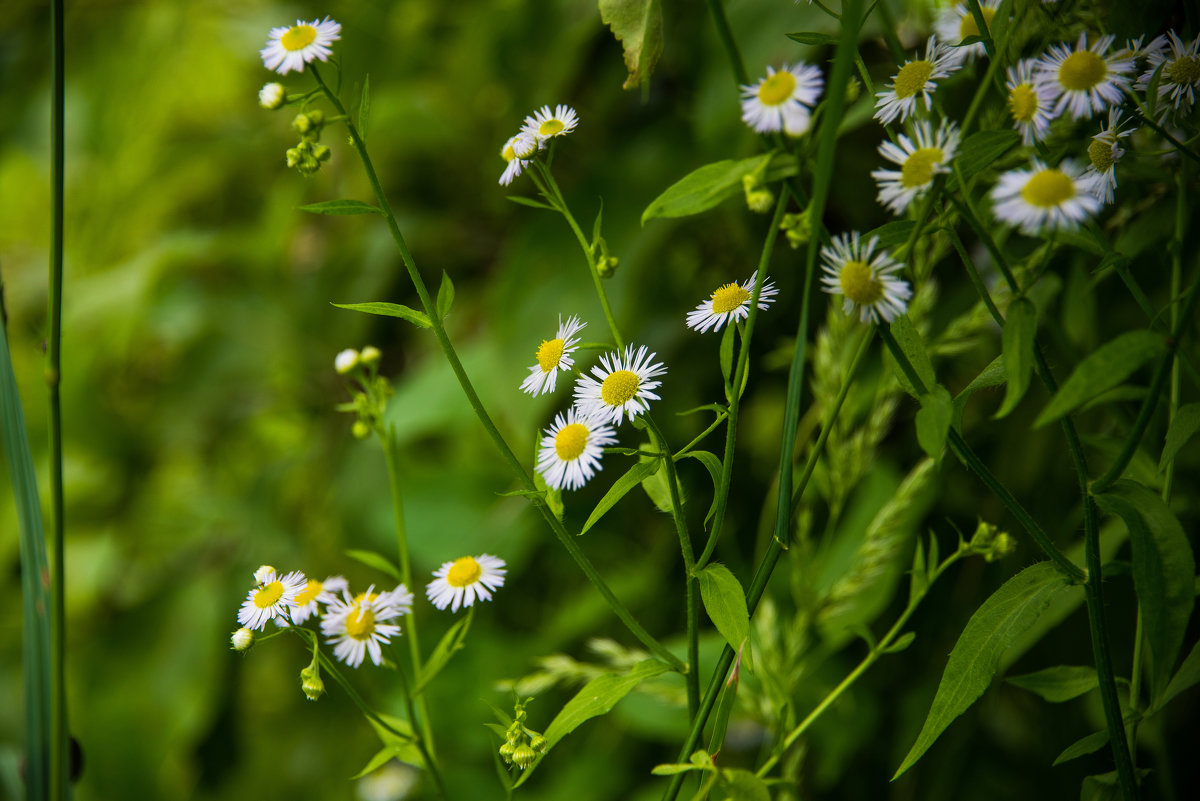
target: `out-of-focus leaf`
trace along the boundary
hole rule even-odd
[[[368,550],[346,550],[346,555],[359,562],[382,572],[398,581],[403,581],[399,570],[392,562],[382,555],[376,552]]]
[[[555,207],[546,203],[522,196],[510,195],[505,197],[512,202],[533,208],[557,211]]]
[[[1057,595],[1069,586],[1069,581],[1051,562],[1041,562],[1028,567],[1009,580],[987,599],[971,617],[953,649],[927,718],[914,744],[892,778],[900,776],[922,756],[952,721],[968,709],[989,686],[1004,652],[1017,636],[1029,628]]]
[[[737,652],[747,642],[749,635],[749,615],[743,587],[734,575],[725,566],[718,563],[710,563],[696,574],[704,606],[711,620],[733,650]]]
[[[743,191],[743,177],[757,171],[766,163],[766,180],[776,180],[796,174],[798,169],[795,157],[781,153],[763,155],[741,160],[726,160],[702,166],[687,175],[669,187],[649,204],[642,215],[642,224],[652,218],[689,216],[711,209],[727,198]]]
[[[450,627],[443,636],[432,654],[423,667],[416,681],[412,691],[414,696],[422,692],[429,683],[445,666],[453,655],[465,646],[465,639],[472,621],[474,607],[469,607],[465,616]]]
[[[420,768],[424,768],[424,763],[412,733],[411,727],[407,721],[390,715],[378,714],[379,720],[370,717],[366,718],[384,744],[384,748],[375,754],[363,769],[352,778],[359,778],[371,772],[393,758]]]
[[[1058,703],[1073,699],[1090,691],[1098,686],[1098,680],[1095,668],[1088,666],[1056,666],[1032,673],[1006,678],[1008,683],[1030,691],[1050,702]]]
[[[364,78],[358,114],[357,125],[359,136],[364,140],[366,139],[371,103],[370,96],[369,73]]]
[[[1105,729],[1085,736],[1069,746],[1057,756],[1052,764],[1056,766],[1063,763],[1095,752],[1106,745],[1109,741],[1109,732]]]
[[[971,396],[980,389],[991,388],[1003,384],[1006,379],[1006,368],[1003,356],[998,356],[983,369],[954,399],[954,423],[955,427],[961,427],[962,417],[965,407]]]
[[[1164,448],[1158,466],[1159,473],[1165,470],[1168,463],[1176,456],[1178,452],[1200,429],[1200,403],[1193,403],[1182,406],[1178,409],[1167,433]]]
[[[755,773],[742,769],[723,769],[720,774],[720,786],[728,795],[729,801],[771,801],[770,793],[763,779],[759,778]]]
[[[913,220],[894,220],[868,232],[863,237],[863,241],[869,241],[873,236],[878,238],[877,247],[887,249],[892,249],[904,243],[909,239],[916,224]]]
[[[1179,669],[1172,678],[1164,691],[1154,704],[1152,704],[1148,715],[1161,709],[1178,694],[1200,683],[1200,641],[1197,641],[1183,661]]]
[[[647,462],[639,462],[633,465],[625,474],[621,476],[601,499],[591,513],[581,530],[580,535],[585,533],[600,520],[606,512],[631,490],[658,469],[658,459]]]
[[[932,391],[921,396],[921,407],[916,414],[915,421],[918,441],[925,453],[939,463],[943,454],[947,437],[953,417],[953,401],[948,391],[938,384]]]
[[[340,199],[299,206],[300,210],[316,214],[329,215],[349,215],[378,214],[382,212],[378,207],[357,200],[347,199]]]
[[[621,42],[624,52],[624,60],[628,73],[622,88],[629,89],[642,84],[648,79],[655,66],[663,48],[661,0],[598,0],[602,22],[610,27],[615,38]]]
[[[836,46],[839,38],[833,35],[814,32],[798,32],[786,34],[787,38],[802,44],[819,46],[820,45],[832,45]]]
[[[398,317],[423,328],[430,328],[432,324],[427,315],[421,312],[400,304],[380,302],[368,302],[353,304],[331,304],[336,307],[354,311],[383,316]]]
[[[915,632],[910,631],[903,634],[892,643],[883,649],[881,653],[886,653],[890,654],[904,652],[915,640],[916,636]]]
[[[964,181],[968,181],[986,168],[1020,142],[1020,135],[1014,130],[990,130],[978,132],[967,137],[963,142],[955,159],[955,163]],[[947,183],[947,191],[955,191],[958,187],[958,175],[951,175]]]
[[[639,453],[639,462],[653,462],[659,466],[655,471],[641,482],[643,489],[659,511],[668,514],[672,513],[672,505],[665,460]],[[676,474],[676,486],[681,505],[685,502],[685,494],[682,484]]]
[[[888,362],[902,387],[912,396],[919,398],[922,393],[931,391],[937,382],[931,362],[920,335],[907,315],[900,315],[890,325],[891,332],[916,373],[925,386],[919,389],[913,386],[904,371],[892,358],[890,351],[888,353]]]
[[[1017,297],[1008,307],[1002,335],[1002,348],[1007,375],[1007,384],[1005,398],[1000,408],[994,415],[995,420],[1007,416],[1022,398],[1029,384],[1033,366],[1033,356],[1034,340],[1037,328],[1037,312],[1032,302],[1025,297]]]
[[[1162,337],[1145,330],[1129,331],[1102,346],[1079,363],[1035,421],[1034,426],[1040,427],[1056,420],[1096,395],[1120,384],[1143,364],[1161,352],[1165,347]]]
[[[455,296],[455,287],[448,274],[443,271],[442,280],[439,289],[436,302],[437,313],[439,318],[444,319],[451,309]]]

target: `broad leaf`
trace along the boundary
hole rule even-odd
[[[955,163],[965,182],[984,170],[1020,142],[1020,135],[1014,130],[990,130],[978,132],[967,137],[962,143],[955,158]],[[947,191],[955,191],[958,187],[958,175],[952,175],[947,183]]]
[[[932,365],[920,335],[907,315],[900,315],[890,325],[890,330],[905,355],[924,385],[922,388],[913,387],[904,371],[892,358],[890,351],[888,353],[889,364],[901,385],[909,394],[919,398],[922,393],[931,391],[937,383]]]
[[[451,309],[455,296],[455,287],[448,274],[443,271],[442,280],[439,289],[436,302],[437,315],[440,319],[444,319]]]
[[[412,692],[414,696],[422,692],[429,683],[445,666],[453,655],[464,647],[465,639],[472,621],[474,607],[470,607],[467,614],[448,629],[439,642],[433,653],[423,667],[416,681]]]
[[[754,773],[744,769],[723,769],[720,774],[720,786],[728,795],[729,801],[771,801],[771,797],[765,782]]]
[[[863,241],[869,241],[873,236],[878,238],[877,247],[885,249],[892,249],[908,241],[916,225],[914,221],[908,220],[895,220],[870,231],[863,236]]]
[[[1160,472],[1166,469],[1167,464],[1173,460],[1179,451],[1200,429],[1200,403],[1194,403],[1183,406],[1178,409],[1167,433],[1165,444],[1158,466]]]
[[[1008,308],[1002,335],[1002,348],[1007,375],[1006,395],[1000,409],[994,414],[994,420],[1007,416],[1022,398],[1029,385],[1034,359],[1034,340],[1037,328],[1037,309],[1028,298],[1018,297],[1011,302]]]
[[[419,748],[416,746],[411,727],[407,721],[387,714],[379,714],[375,717],[368,716],[367,720],[378,735],[384,746],[353,779],[366,775],[392,758],[423,768],[424,764]],[[381,756],[385,752],[389,755],[386,759]]]
[[[359,562],[382,572],[386,574],[397,581],[402,581],[402,577],[398,568],[389,560],[377,552],[366,550],[346,550],[346,555]]]
[[[940,385],[934,388],[932,392],[921,396],[921,406],[916,415],[915,421],[918,441],[925,453],[939,463],[943,454],[953,415],[953,401],[948,391]]]
[[[1008,683],[1030,691],[1053,703],[1065,702],[1088,692],[1098,686],[1098,680],[1095,668],[1088,666],[1056,666],[1032,673],[1006,678]]]
[[[966,404],[974,393],[980,390],[1001,385],[1006,381],[1006,366],[1002,355],[995,359],[954,398],[954,423],[955,427],[961,427],[962,417]]]
[[[927,718],[914,744],[893,777],[898,778],[923,755],[952,721],[968,709],[989,686],[1004,652],[1018,636],[1031,627],[1054,598],[1069,586],[1069,581],[1051,562],[1041,562],[1028,567],[1006,582],[975,611],[953,649]]]
[[[624,52],[624,60],[628,74],[623,86],[624,90],[633,88],[647,81],[657,62],[663,47],[661,0],[599,0],[599,8],[602,22],[609,26],[615,38],[621,42]]]
[[[621,476],[601,499],[591,513],[581,530],[580,535],[585,533],[600,520],[606,512],[631,490],[656,471],[658,467],[658,459],[647,462],[640,462],[633,465],[625,474]]]
[[[347,199],[320,202],[299,206],[300,210],[316,214],[331,215],[349,215],[378,214],[382,211],[377,207],[357,200]]]
[[[734,575],[723,565],[716,563],[710,563],[696,574],[704,606],[711,620],[730,646],[736,653],[749,638],[749,614],[743,587]]]
[[[400,304],[380,302],[367,302],[369,303],[345,304],[331,304],[336,307],[375,315],[397,317],[424,328],[430,328],[432,324],[427,315],[421,312]]]
[[[692,172],[669,187],[648,205],[642,216],[642,224],[651,219],[661,217],[680,217],[694,215],[712,208],[724,200],[743,191],[743,177],[756,171],[767,164],[766,181],[777,180],[797,174],[797,159],[787,154],[778,153],[762,155],[742,160],[726,160],[703,166]]]
[[[1084,359],[1073,371],[1035,421],[1034,426],[1040,427],[1056,420],[1093,397],[1120,384],[1146,362],[1161,352],[1165,347],[1162,337],[1145,330],[1137,330],[1126,333],[1103,345]]]

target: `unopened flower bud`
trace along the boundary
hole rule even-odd
[[[255,638],[254,631],[244,627],[237,630],[232,634],[230,639],[232,649],[240,652],[244,652],[248,650],[253,646]]]
[[[301,681],[302,691],[309,700],[316,701],[325,691],[325,685],[317,670],[312,668],[307,668],[301,672]]]
[[[282,107],[286,98],[284,88],[280,83],[273,82],[265,85],[260,90],[258,95],[260,104],[264,109],[273,110]]]
[[[618,257],[606,256],[600,259],[597,264],[597,270],[600,277],[605,279],[610,278],[615,274],[618,266]]]
[[[313,134],[319,134],[324,122],[324,118],[323,113],[318,110],[314,110],[308,112],[299,114],[293,119],[292,124],[293,129],[298,133],[302,135]]]
[[[543,753],[546,749],[548,745],[547,739],[542,734],[534,734],[531,738],[530,744],[534,751],[538,753]]]
[[[512,761],[517,764],[519,768],[523,770],[535,761],[537,755],[532,748],[527,744],[521,744],[515,750],[512,757]]]
[[[371,365],[377,364],[381,358],[381,353],[379,349],[373,346],[368,345],[362,349],[359,355],[360,361],[366,364]]]
[[[1000,532],[996,537],[993,544],[993,559],[1003,558],[1013,553],[1016,549],[1016,539],[1006,532]]]
[[[352,427],[351,434],[357,439],[365,439],[370,436],[371,430],[369,424],[362,420],[356,420]]]
[[[752,174],[743,176],[743,187],[748,208],[755,213],[765,213],[769,212],[774,201],[773,193],[763,185],[757,175]]]
[[[300,147],[291,147],[286,152],[286,162],[288,167],[295,168],[299,166],[306,152]]]
[[[499,754],[504,760],[506,764],[511,764],[513,755],[516,749],[516,745],[509,739],[499,747]]]
[[[271,576],[273,574],[277,572],[273,566],[263,564],[255,571],[254,576],[255,582],[260,585],[265,584]]]
[[[791,248],[796,249],[808,243],[812,234],[810,215],[806,212],[798,214],[785,214],[780,227],[783,231]]]
[[[346,374],[355,368],[359,363],[361,357],[358,351],[353,349],[345,349],[336,355],[334,363],[334,367],[338,374]]]

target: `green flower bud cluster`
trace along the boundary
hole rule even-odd
[[[784,232],[791,249],[797,249],[810,241],[812,233],[811,216],[807,209],[803,212],[798,214],[790,213],[784,215],[780,228]]]
[[[997,527],[984,521],[980,520],[976,530],[967,546],[969,552],[983,556],[989,563],[1014,553],[1016,547],[1016,539],[1006,532],[999,531]]]
[[[335,359],[335,371],[352,379],[353,400],[336,406],[338,411],[354,413],[357,418],[352,427],[352,434],[359,439],[365,439],[374,431],[381,431],[387,404],[394,391],[391,383],[377,372],[382,354],[375,346],[368,346],[359,351],[348,349],[340,352]]]
[[[320,676],[319,665],[314,657],[314,661],[300,673],[302,691],[309,700],[316,701],[325,691],[325,686],[323,681]]]
[[[527,717],[524,707],[532,698],[523,702],[518,698],[515,704],[513,721],[506,732],[506,742],[499,747],[499,754],[508,766],[515,764],[522,770],[530,766],[538,756],[546,751],[549,743],[542,734],[527,728],[524,724]]]
[[[606,241],[603,237],[598,237],[591,247],[592,254],[596,259],[596,266],[599,276],[604,279],[610,278],[615,274],[619,262],[618,258],[609,254]]]
[[[288,149],[286,153],[288,167],[293,167],[303,175],[312,175],[319,169],[321,164],[329,159],[331,152],[329,148],[319,143],[321,132],[326,122],[324,114],[319,110],[311,110],[297,115],[292,122],[292,127],[300,137],[299,143],[294,147]]]
[[[756,172],[743,176],[742,180],[747,206],[752,212],[763,214],[770,212],[775,200],[775,195],[762,181],[762,176]]]

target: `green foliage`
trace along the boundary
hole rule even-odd
[[[740,652],[747,643],[749,636],[749,615],[745,599],[745,592],[737,578],[724,565],[713,563],[706,566],[696,574],[704,606],[711,620],[731,648]]]
[[[363,202],[351,199],[341,199],[308,204],[299,207],[299,210],[321,215],[349,215],[380,214],[381,210],[377,207]]]
[[[1099,686],[1095,668],[1087,666],[1056,666],[1020,676],[1007,677],[1006,682],[1035,693],[1051,703],[1058,703],[1068,701],[1092,690]]]
[[[713,208],[728,198],[742,193],[743,178],[764,171],[766,181],[774,181],[797,174],[798,166],[794,156],[782,153],[772,153],[740,160],[725,160],[700,167],[671,185],[648,205],[642,215],[642,223],[655,218],[683,217],[698,214]]]
[[[1165,348],[1162,338],[1147,331],[1130,331],[1103,345],[1079,363],[1035,421],[1035,426],[1039,427],[1056,420],[1097,395],[1118,385],[1145,363],[1159,354]]]
[[[1024,395],[1032,375],[1034,360],[1034,341],[1037,329],[1037,310],[1031,301],[1022,296],[1013,300],[1007,309],[1002,338],[1004,364],[1006,369],[1006,394],[1000,409],[994,414],[997,419],[1008,415]]]
[[[663,47],[662,15],[660,0],[599,0],[599,8],[602,21],[611,28],[614,37],[622,43],[628,76],[622,87],[628,89],[644,84],[649,78],[661,54]]]

